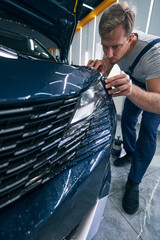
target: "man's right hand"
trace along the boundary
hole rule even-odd
[[[107,69],[106,63],[105,65],[104,61],[96,59],[97,60],[89,60],[87,66],[85,67],[89,67],[99,71],[99,73],[100,71],[103,76]]]

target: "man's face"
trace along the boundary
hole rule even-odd
[[[104,38],[101,38],[101,42],[103,49],[104,53],[110,64],[116,64],[123,56],[127,55],[127,51],[129,48],[131,40],[130,38],[128,39],[125,33],[125,31],[121,24],[118,27],[114,29],[112,33],[108,34],[106,34]]]

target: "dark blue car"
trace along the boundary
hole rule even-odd
[[[85,67],[76,66],[67,64],[68,51],[73,37],[83,1],[63,1],[49,0],[41,1],[25,0],[21,1],[15,0],[0,1],[0,240],[33,240],[92,239],[98,228],[104,208],[109,190],[111,176],[109,159],[116,126],[116,114],[113,101],[104,88],[103,78],[99,72]],[[44,36],[59,49],[60,55],[59,61],[55,60],[42,44],[33,37],[33,33],[38,36]],[[21,33],[27,31],[27,36]]]

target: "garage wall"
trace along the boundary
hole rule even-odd
[[[99,43],[100,43],[100,38],[98,32],[98,26],[101,15],[101,14],[91,21],[86,25],[78,31],[75,33],[70,51],[69,56],[69,62],[77,65],[86,65],[89,59],[95,59],[96,44]]]
[[[74,64],[85,65],[88,61],[90,59],[101,59],[103,55],[103,52],[101,48],[100,39],[98,32],[98,26],[100,18],[102,14],[98,16],[82,28],[77,32],[76,33],[74,37],[72,46],[71,48],[69,62]],[[160,0],[125,0],[130,4],[134,4],[132,5],[136,6],[137,12],[135,25],[135,29],[141,30],[148,33],[158,35],[160,36],[160,28],[159,24],[160,20],[160,12],[159,14],[160,6]],[[124,99],[123,97],[114,98],[114,99],[117,111],[117,114],[121,116],[121,114],[123,106]],[[115,66],[111,73],[109,74],[114,75],[120,72],[119,68]]]

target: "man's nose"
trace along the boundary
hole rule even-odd
[[[107,51],[107,55],[106,53],[107,57],[108,58],[114,57],[113,56],[113,49],[112,48],[108,48]]]

